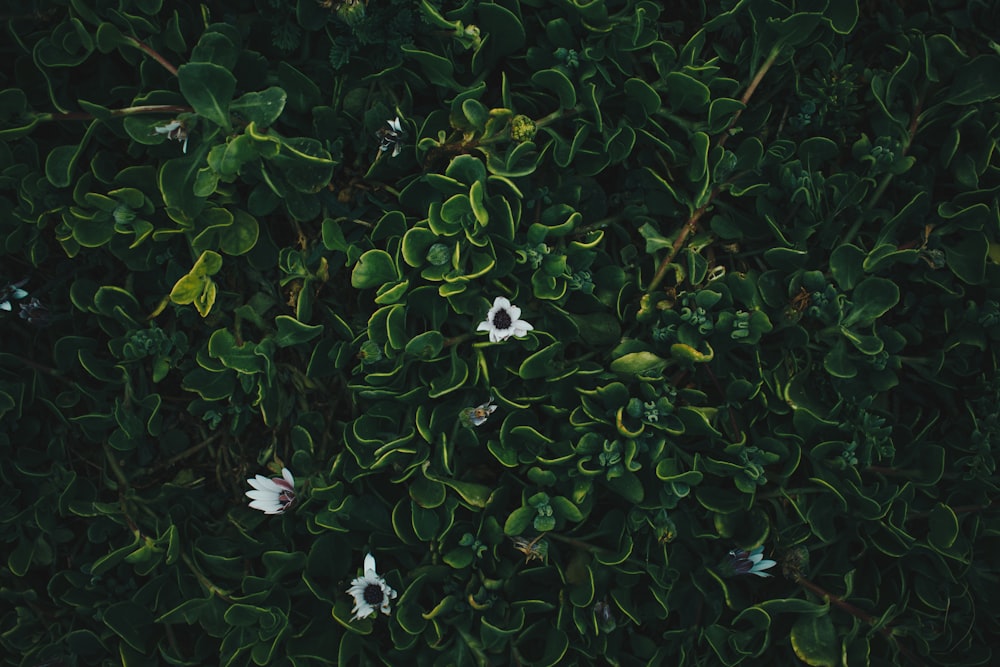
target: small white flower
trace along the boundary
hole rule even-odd
[[[463,409],[460,416],[462,423],[466,425],[479,426],[486,422],[490,415],[499,407],[493,403],[492,396],[487,402],[474,408],[471,407]]]
[[[169,140],[183,141],[182,152],[186,154],[188,142],[188,133],[184,123],[178,120],[174,120],[166,124],[152,129],[158,134],[165,134]]]
[[[246,480],[254,489],[245,493],[247,497],[251,498],[250,507],[262,511],[266,514],[280,514],[286,511],[295,501],[294,480],[292,473],[286,468],[282,468],[282,477],[268,478],[258,474],[252,479]]]
[[[491,342],[498,342],[503,341],[512,336],[516,338],[524,337],[528,331],[532,330],[533,326],[527,322],[519,319],[521,312],[520,308],[512,305],[509,300],[504,297],[496,297],[492,307],[489,311],[485,320],[478,325],[477,331],[488,331]]]
[[[763,547],[759,546],[749,552],[739,549],[731,550],[728,554],[728,564],[731,574],[728,576],[734,576],[742,574],[753,574],[759,577],[769,577],[773,575],[763,571],[777,565],[776,561],[768,559],[763,559]]]
[[[398,156],[402,150],[401,140],[405,134],[398,116],[392,120],[386,122],[390,129],[378,128],[377,135],[380,141],[379,152],[385,152],[392,148],[392,158]]]
[[[355,578],[346,592],[354,598],[353,619],[360,620],[368,617],[379,610],[386,615],[390,614],[390,600],[397,598],[397,592],[388,585],[383,578],[377,574],[375,560],[373,554],[366,554],[364,561],[364,576]]]
[[[12,311],[12,305],[11,301],[16,300],[20,300],[25,298],[30,294],[25,290],[20,287],[27,283],[27,278],[16,283],[8,284],[0,290],[0,310],[8,311]]]

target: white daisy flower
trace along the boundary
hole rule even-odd
[[[246,496],[251,498],[250,507],[262,511],[266,514],[282,514],[295,502],[294,478],[291,472],[286,468],[282,468],[282,477],[268,478],[258,474],[252,479],[246,480],[254,489],[246,492]]]
[[[353,620],[360,620],[368,617],[379,610],[386,615],[390,614],[390,600],[397,598],[397,592],[388,585],[383,578],[377,574],[375,559],[372,554],[366,554],[364,561],[364,575],[354,579],[346,592],[354,598],[354,606],[352,610],[354,614]]]
[[[178,120],[174,120],[166,124],[153,128],[156,134],[165,134],[169,139],[183,142],[182,152],[186,154],[188,142],[188,132],[183,122]]]
[[[520,308],[512,305],[506,297],[496,297],[492,307],[489,311],[485,320],[478,325],[477,331],[488,331],[492,342],[501,342],[512,336],[516,338],[524,337],[528,331],[532,330],[533,326],[527,322],[519,319],[521,312]]]

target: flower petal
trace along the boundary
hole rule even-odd
[[[364,572],[366,577],[377,577],[376,568],[376,563],[373,554],[370,553],[365,556],[364,563]]]
[[[275,493],[280,492],[280,488],[270,479],[259,474],[251,479],[247,479],[247,482],[256,489],[268,491]]]
[[[270,501],[262,499],[257,499],[248,504],[250,508],[260,510],[266,513],[272,513],[281,507],[276,501]]]
[[[476,331],[491,331],[493,328],[490,321],[482,321],[477,327]]]
[[[492,310],[507,309],[509,310],[511,308],[511,304],[507,297],[499,296],[495,298]]]

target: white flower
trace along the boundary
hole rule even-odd
[[[252,479],[246,480],[254,489],[246,492],[246,496],[251,498],[250,507],[262,511],[266,514],[280,514],[286,511],[295,501],[294,480],[292,473],[286,468],[282,468],[282,477],[268,478],[258,474]]]
[[[392,148],[392,158],[398,156],[402,150],[402,145],[400,141],[405,134],[398,116],[392,120],[386,122],[390,129],[378,128],[377,135],[380,141],[379,152],[385,152]]]
[[[16,283],[8,284],[0,290],[0,310],[8,311],[12,311],[12,305],[11,301],[24,299],[30,294],[25,290],[20,288],[27,283],[27,278]]]
[[[188,142],[188,132],[182,121],[174,120],[165,125],[154,127],[154,131],[158,134],[165,134],[169,140],[183,141],[182,151],[186,154]]]
[[[366,618],[379,610],[386,615],[390,614],[390,600],[397,598],[397,592],[388,585],[383,578],[377,574],[375,560],[373,554],[366,554],[364,561],[364,576],[355,578],[346,592],[354,598],[353,619],[358,620]]]
[[[728,564],[731,574],[728,576],[734,576],[742,574],[753,574],[759,577],[769,577],[773,575],[763,571],[776,565],[776,561],[768,559],[763,559],[762,553],[763,551],[763,546],[759,546],[749,552],[739,549],[731,550],[728,554]]]
[[[527,332],[533,329],[532,325],[525,321],[519,319],[521,312],[520,308],[512,305],[509,300],[504,297],[497,297],[487,315],[486,320],[478,325],[477,331],[488,331],[492,342],[504,341],[511,336],[518,338],[525,336]]]
[[[493,404],[492,396],[487,402],[474,408],[471,407],[463,409],[460,415],[463,425],[479,426],[486,422],[489,416],[497,409],[497,405]]]

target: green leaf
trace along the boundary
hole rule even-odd
[[[955,542],[959,533],[959,526],[956,514],[950,507],[938,502],[930,512],[929,523],[928,540],[932,547],[940,551],[947,551]]]
[[[625,81],[624,88],[624,92],[626,97],[630,103],[635,102],[643,109],[644,113],[648,116],[653,114],[660,109],[661,101],[659,94],[656,90],[643,80],[638,78],[631,78]]]
[[[437,85],[455,90],[460,90],[464,88],[454,78],[454,67],[450,59],[423,50],[408,44],[404,44],[399,47],[405,56],[417,62],[420,68],[431,83]]]
[[[985,235],[980,232],[969,232],[962,235],[957,242],[944,245],[945,255],[949,269],[961,280],[968,284],[980,284],[985,280],[986,260],[989,253],[989,243]]]
[[[146,608],[131,601],[116,602],[104,610],[102,618],[105,624],[127,644],[141,653],[145,653],[153,626],[153,620],[151,612]]]
[[[696,113],[700,113],[708,106],[711,95],[709,88],[704,84],[688,75],[678,71],[668,73],[664,81],[667,87],[667,100],[674,109]]]
[[[351,283],[353,287],[361,289],[380,287],[386,283],[398,280],[399,277],[393,259],[387,252],[377,249],[367,251],[361,255],[351,274]]]
[[[563,72],[555,69],[546,69],[534,73],[531,78],[533,84],[540,88],[554,93],[559,100],[559,105],[561,109],[570,109],[576,106],[576,92],[572,82]]]
[[[830,269],[834,278],[841,290],[846,291],[853,289],[863,274],[863,264],[865,257],[864,251],[854,245],[846,244],[834,249],[830,257]]]
[[[833,30],[839,34],[846,35],[853,31],[859,18],[859,11],[858,0],[831,0],[827,7],[827,12],[829,16]]]
[[[887,312],[899,302],[900,294],[899,288],[893,281],[878,277],[869,277],[860,282],[851,294],[852,307],[844,319],[842,324],[846,327],[870,324]]]
[[[212,63],[204,62],[192,62],[179,66],[177,76],[181,93],[199,115],[217,124],[229,132],[231,128],[229,109],[236,86],[236,79],[228,69]]]
[[[324,325],[308,325],[303,323],[288,315],[278,315],[275,319],[275,324],[277,328],[277,332],[274,339],[278,347],[284,348],[310,341],[321,334],[324,329]]]
[[[951,86],[947,89],[947,104],[963,106],[975,104],[995,99],[1000,96],[1000,78],[996,74],[1000,69],[1000,55],[992,54],[984,54],[976,57],[956,70]]]
[[[828,615],[821,616],[807,616],[801,617],[796,621],[791,630],[790,639],[794,652],[799,659],[813,667],[835,667],[838,663],[839,647],[835,628],[832,621]]]
[[[631,375],[658,375],[668,363],[668,361],[651,352],[645,351],[634,352],[628,353],[612,361],[610,367],[613,372]]]
[[[229,107],[229,112],[238,114],[248,121],[259,127],[270,127],[280,116],[286,103],[287,95],[283,89],[278,87],[270,87],[263,91],[246,93],[232,102]]]

